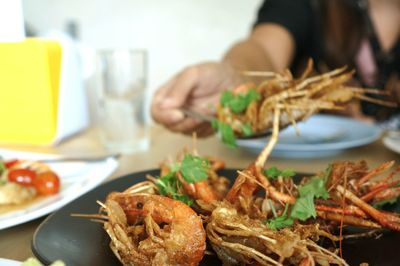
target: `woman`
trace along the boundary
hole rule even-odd
[[[197,131],[199,135],[206,136],[212,132],[210,125],[187,117],[178,108],[185,106],[211,113],[209,106],[216,104],[222,91],[236,86],[242,82],[242,78],[238,73],[242,70],[262,70],[281,71],[289,67],[296,75],[303,68],[306,60],[312,57],[319,72],[346,65],[357,70],[357,82],[362,86],[388,89],[392,95],[392,99],[399,102],[400,86],[399,82],[400,70],[400,0],[267,0],[260,8],[255,26],[247,39],[233,46],[220,62],[208,62],[188,67],[176,75],[156,92],[152,104],[152,113],[154,120],[164,125],[172,131],[187,133]],[[399,109],[379,107],[363,102],[360,106],[352,107],[349,112],[353,117],[378,121],[395,121],[399,114]]]

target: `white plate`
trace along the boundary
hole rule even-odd
[[[317,114],[305,121],[298,124],[300,134],[298,137],[294,128],[290,127],[280,132],[278,142],[272,152],[272,156],[278,157],[295,158],[308,158],[333,155],[338,153],[345,149],[360,146],[371,143],[379,138],[381,133],[380,128],[375,125],[365,123],[349,118],[337,116]],[[268,138],[258,138],[260,139],[238,140],[237,142],[238,146],[252,152],[259,153],[268,141]]]
[[[118,165],[118,161],[114,158],[110,158],[100,161],[86,162],[67,162],[47,163],[60,176],[61,186],[60,192],[56,195],[44,198],[43,200],[38,201],[23,208],[0,214],[0,229],[2,229],[16,225],[41,217],[54,211],[92,189],[98,185],[113,173],[116,169]],[[15,157],[17,158],[24,159],[23,157]]]
[[[383,140],[384,145],[391,150],[397,153],[400,153],[400,132],[388,132],[387,136],[384,137]]]
[[[18,261],[8,259],[0,258],[0,265],[3,266],[19,266],[23,263]]]

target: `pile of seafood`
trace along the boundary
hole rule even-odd
[[[231,91],[225,91],[222,95],[217,110],[217,117],[212,125],[221,135],[222,142],[234,147],[236,137],[245,137],[261,135],[266,132],[271,132],[276,121],[271,114],[278,112],[280,129],[291,124],[295,126],[297,122],[301,121],[322,110],[336,111],[345,109],[348,103],[352,101],[361,100],[390,107],[397,107],[396,103],[372,97],[365,95],[381,95],[388,94],[382,90],[361,88],[348,85],[354,75],[354,71],[348,70],[344,67],[319,75],[313,75],[313,63],[310,59],[306,68],[300,78],[294,78],[289,70],[282,73],[246,71],[242,74],[249,76],[261,77],[265,80],[258,85],[250,82],[242,85]]]
[[[290,76],[276,74],[273,86],[268,83],[262,84],[257,88],[257,95],[248,97],[256,99],[243,109],[244,114],[236,115],[221,114],[227,109],[221,107],[219,118],[233,125],[249,122],[252,130],[260,130],[266,127],[272,127],[272,136],[258,157],[246,168],[238,171],[233,183],[219,173],[224,166],[224,162],[215,158],[200,156],[196,149],[183,151],[174,158],[161,163],[159,176],[147,176],[147,181],[136,184],[122,192],[111,192],[100,205],[100,214],[90,216],[101,221],[111,239],[110,246],[117,258],[125,265],[198,265],[205,255],[216,256],[226,265],[348,265],[341,255],[341,243],[346,237],[343,227],[350,226],[364,228],[363,235],[385,229],[400,231],[400,215],[382,211],[375,206],[397,199],[400,194],[400,179],[396,178],[400,168],[390,171],[395,162],[387,162],[371,170],[365,161],[356,162],[342,161],[335,162],[314,175],[302,177],[298,183],[294,181],[295,174],[292,170],[266,166],[267,159],[277,140],[280,126],[292,120],[298,121],[324,107],[336,108],[336,103],[326,99],[338,96],[339,91],[345,95],[350,91],[341,84],[353,74],[340,69],[317,77],[306,78],[309,70],[298,80],[292,80]],[[334,245],[327,247],[320,244],[320,239],[329,239]],[[282,89],[284,84],[289,84],[290,89]],[[257,99],[259,93],[263,99]],[[270,120],[271,108],[273,115]]]
[[[280,170],[275,167],[265,168],[259,167],[257,161],[245,169],[237,172],[237,176],[232,186],[228,185],[229,181],[216,172],[225,164],[213,158],[201,157],[195,152],[182,153],[174,162],[162,162],[160,177],[148,176],[148,181],[136,184],[122,192],[111,192],[104,202],[99,202],[102,211],[95,217],[103,220],[104,228],[111,238],[110,248],[124,265],[197,265],[206,253],[216,255],[226,265],[348,265],[341,257],[339,249],[322,247],[318,241],[322,238],[340,243],[346,236],[342,232],[342,228],[348,226],[365,228],[365,234],[383,229],[400,231],[400,216],[395,213],[384,212],[373,206],[395,199],[400,195],[399,179],[394,178],[400,167],[391,172],[394,162],[388,162],[370,170],[365,161],[356,162],[342,161],[333,163],[325,170],[312,176],[303,177],[297,185],[293,180],[294,172],[289,170]]]

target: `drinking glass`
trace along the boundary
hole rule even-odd
[[[142,50],[116,49],[115,50],[99,51],[97,57],[99,83],[98,98],[98,121],[100,137],[103,143],[108,150],[121,153],[131,153],[147,149],[149,145],[149,128],[146,109],[146,86],[147,64],[147,56],[146,51]]]

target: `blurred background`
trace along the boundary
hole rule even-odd
[[[119,48],[135,48],[147,50],[149,58],[148,75],[148,89],[152,93],[175,73],[189,64],[208,60],[219,59],[231,44],[246,36],[253,24],[257,10],[262,1],[258,0],[241,0],[237,1],[225,0],[198,0],[173,0],[165,1],[149,0],[145,1],[133,0],[23,0],[23,10],[28,32],[32,34],[39,34],[55,30],[70,33],[81,45],[86,59],[90,58],[90,52],[94,49]],[[85,62],[86,75],[91,72],[90,63]]]

